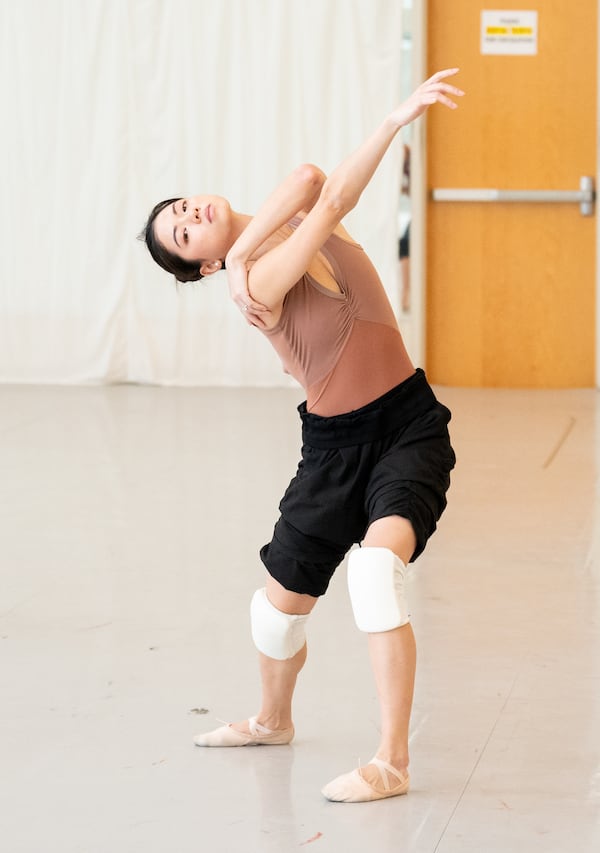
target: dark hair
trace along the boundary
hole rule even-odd
[[[156,237],[154,230],[154,222],[158,214],[168,206],[180,200],[180,196],[162,201],[155,205],[150,214],[144,227],[137,238],[144,241],[154,261],[166,271],[173,274],[178,282],[188,282],[197,281],[203,278],[199,268],[201,263],[201,259],[195,262],[186,261],[166,249]]]

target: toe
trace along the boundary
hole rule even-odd
[[[349,773],[344,774],[334,779],[322,789],[322,794],[329,800],[333,802],[359,802],[370,798],[370,794],[369,787],[356,770]]]

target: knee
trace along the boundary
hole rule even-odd
[[[278,660],[287,660],[293,658],[305,646],[306,640],[305,626],[310,613],[292,614],[284,612],[276,607],[268,598],[266,588],[256,590],[251,602],[251,627],[253,640],[258,650],[268,657]]]
[[[310,613],[318,600],[318,598],[308,594],[298,593],[287,589],[271,575],[267,573],[266,578],[265,587],[267,598],[276,608],[284,613],[302,615]]]
[[[407,518],[396,515],[381,518],[371,523],[363,541],[363,546],[372,547],[381,547],[383,543],[407,565],[417,548],[417,539],[412,522]]]
[[[388,548],[374,547],[364,547],[351,553],[348,563],[348,587],[355,620],[359,630],[370,633],[376,633],[388,631],[406,624],[411,620],[405,595],[405,582],[406,566],[398,556]]]

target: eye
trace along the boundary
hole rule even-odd
[[[184,228],[183,233],[183,237],[184,243],[187,243],[188,241],[188,232],[187,228]]]
[[[185,200],[183,200],[182,205],[182,211],[185,213],[187,209],[187,201]]]

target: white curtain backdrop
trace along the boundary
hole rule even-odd
[[[211,278],[210,282],[176,290],[172,278],[155,266],[137,235],[154,203],[166,197],[208,192],[226,196],[235,209],[252,214],[277,183],[300,162],[315,162],[327,172],[356,147],[399,98],[401,90],[401,2],[395,0],[69,0],[0,0],[0,89],[4,114],[0,153],[2,192],[0,212],[0,383],[82,383],[135,382],[181,385],[288,385],[277,358],[262,334],[248,327],[228,299],[225,272]],[[397,215],[401,144],[390,151],[357,208],[345,221],[352,234],[368,250],[396,304]]]

